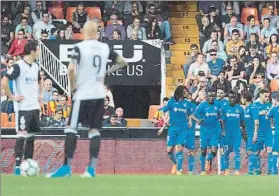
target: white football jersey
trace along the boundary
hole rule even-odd
[[[20,110],[23,111],[28,111],[33,110],[40,109],[40,105],[38,100],[39,90],[39,67],[37,63],[33,62],[32,65],[29,64],[23,60],[19,60],[9,69],[6,75],[13,83],[13,93],[17,96],[23,96],[24,98],[25,99],[19,102],[14,102],[14,106],[16,111]]]
[[[106,68],[108,60],[110,55],[110,51],[109,46],[105,43],[100,42],[96,40],[85,40],[75,45],[73,51],[72,58],[76,59],[77,63],[76,78],[76,82],[77,88],[75,93],[73,99],[83,100],[94,99],[100,99],[105,98],[104,80],[106,73]]]

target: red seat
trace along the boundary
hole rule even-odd
[[[7,113],[1,113],[1,127],[4,127],[8,121],[8,117]]]
[[[14,122],[7,122],[4,127],[9,128],[15,128],[16,127],[16,123]]]
[[[253,15],[255,17],[255,21],[259,21],[258,13],[257,8],[243,8],[242,11],[241,18],[241,22],[245,24],[247,24],[248,20],[247,22],[247,17],[251,15]]]
[[[154,116],[156,112],[161,106],[159,105],[150,105],[149,108],[148,120],[153,120]]]
[[[270,85],[271,91],[272,92],[279,91],[279,79],[274,79],[272,80],[271,81]]]
[[[74,7],[68,7],[67,10],[66,19],[67,21],[72,23],[72,18],[73,14],[76,10],[78,8]]]
[[[86,11],[88,14],[91,20],[92,19],[96,17],[101,20],[102,18],[101,11],[99,7],[88,7],[87,6]]]
[[[56,7],[63,7],[62,5],[63,3],[64,2],[60,1],[55,0],[57,1],[52,1],[52,5]]]
[[[64,17],[63,8],[61,7],[51,7],[48,9],[50,13],[56,17],[58,19],[64,19]]]
[[[118,22],[117,23],[121,25],[123,24],[122,21],[123,20],[118,20]],[[109,19],[107,22],[107,25],[111,24],[111,21]]]
[[[83,38],[83,34],[81,33],[74,33],[73,36],[73,40],[82,40]]]
[[[265,15],[269,13],[268,8],[263,8],[261,14],[261,16]],[[276,8],[274,12],[276,15],[278,12],[278,10]]]

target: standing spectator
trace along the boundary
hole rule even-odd
[[[124,20],[124,27],[127,28],[127,26],[133,23],[133,18],[137,17],[139,18],[141,23],[143,22],[144,18],[142,12],[141,2],[137,1],[138,2],[134,2],[126,1],[125,4],[125,9],[127,10],[124,10],[125,15]],[[130,7],[131,5],[131,9],[130,11]]]
[[[232,89],[231,84],[231,82],[227,80],[226,79],[226,75],[224,71],[221,71],[220,73],[219,71],[218,78],[216,81],[214,81],[212,85],[212,90],[213,88],[216,92],[218,88],[220,88],[224,89],[224,90],[226,94]]]
[[[138,39],[140,40],[144,40],[148,39],[146,37],[146,30],[145,28],[140,26],[140,18],[136,17],[134,17],[133,22],[133,24],[128,25],[127,30],[127,38],[129,38],[130,40],[132,31],[137,31],[138,33]]]
[[[34,22],[32,18],[30,10],[30,6],[26,5],[25,4],[23,11],[23,13],[18,13],[15,18],[14,22],[14,26],[15,26],[19,25],[22,21],[23,16],[25,18],[27,18],[28,25],[31,27],[33,26]]]
[[[121,125],[122,127],[126,127],[127,125],[127,119],[126,121],[123,117],[123,109],[120,107],[115,110],[115,114],[117,115],[117,120]]]
[[[51,31],[51,35],[49,39],[50,40],[56,40],[57,38],[58,33],[58,29],[56,28],[52,28]]]
[[[49,119],[48,126],[51,127],[65,127],[66,125],[66,121],[63,117],[63,110],[61,108],[57,108],[55,111],[55,112],[54,116]]]
[[[260,41],[262,42],[263,46],[265,46],[269,44],[270,37],[273,33],[274,34],[278,35],[278,33],[275,27],[272,27],[270,24],[270,20],[269,18],[265,18],[263,21],[264,26],[261,31]]]
[[[36,23],[37,21],[41,21],[42,20],[44,16],[43,15],[44,13],[48,13],[49,14],[49,18],[48,23],[52,23],[52,18],[50,13],[46,11],[48,10],[44,9],[46,10],[43,9],[43,5],[42,1],[37,1],[36,4],[36,10],[33,11],[31,15],[32,15],[33,22]]]
[[[154,18],[152,22],[150,23],[152,24],[149,24],[146,31],[147,37],[149,39],[158,39],[162,40],[163,38],[163,36],[160,28],[158,24],[158,22],[156,18]]]
[[[120,24],[118,24],[118,16],[116,15],[111,15],[110,20],[111,20],[111,24],[108,24],[106,28],[105,29],[106,35],[109,40],[113,40],[113,32],[114,30],[118,30],[119,31],[121,35],[120,39],[123,40],[127,39],[126,38],[126,32],[124,26]]]
[[[240,80],[244,78],[245,74],[245,69],[243,65],[237,62],[237,58],[236,56],[233,56],[229,59],[229,63],[227,72],[227,76],[229,81],[236,80]]]
[[[233,13],[233,9],[231,5],[226,5],[226,13],[228,14],[223,15],[221,18],[222,23],[222,27],[225,28],[225,25],[229,23],[230,23],[232,17],[236,17],[238,20],[239,16],[237,14]]]
[[[47,12],[43,12],[42,15],[42,20],[38,20],[37,23],[36,21],[33,27],[33,36],[35,40],[36,38],[36,40],[41,38],[41,32],[44,28],[48,33],[48,35],[50,35],[51,29],[56,27],[53,26],[55,25],[52,25],[49,21],[50,14]]]
[[[109,106],[110,99],[107,95],[104,100],[104,113],[103,118],[105,119],[109,117],[113,114],[115,113],[115,111],[114,107]]]
[[[267,66],[267,78],[270,80],[275,79],[279,79],[279,67],[278,54],[276,52],[272,52],[270,56],[270,61],[268,61]]]
[[[9,45],[10,45],[14,38],[14,30],[13,26],[9,23],[9,17],[5,15],[2,15],[1,32],[1,44],[2,42],[1,46],[3,46],[6,48],[1,47],[1,50],[8,50]]]
[[[50,79],[46,79],[44,82],[44,88],[43,101],[45,105],[47,105],[49,101],[53,99],[52,93],[55,91],[57,91],[57,89],[53,87],[52,82]]]
[[[211,43],[211,47],[209,48],[216,50],[217,52],[217,58],[224,59],[222,60],[227,61],[227,55],[225,51],[224,50],[220,50],[219,47],[217,40],[213,40]],[[207,53],[206,61],[210,61],[211,58],[209,53]]]
[[[8,52],[8,55],[13,56],[23,56],[24,54],[24,47],[27,42],[27,40],[23,38],[24,36],[24,30],[22,29],[18,31],[17,37],[13,42]]]
[[[18,34],[19,30],[24,30],[24,38],[31,39],[32,39],[32,27],[28,25],[28,18],[26,17],[22,17],[21,20],[20,24],[17,25],[15,30],[15,34]]]
[[[122,127],[122,125],[118,122],[117,117],[118,116],[114,114],[110,116],[110,119],[108,124],[105,124],[105,127]]]
[[[228,41],[226,44],[226,48],[227,54],[231,56],[236,55],[237,55],[238,51],[238,49],[240,46],[244,46],[244,42],[239,38],[239,31],[237,29],[233,29],[232,32],[232,40]]]
[[[272,52],[277,52],[275,53],[279,54],[279,49],[278,38],[277,36],[279,35],[273,34],[270,36],[269,45],[266,46],[266,53],[267,57],[271,57],[270,56]]]
[[[207,61],[210,71],[210,77],[213,79],[212,82],[216,80],[218,76],[219,73],[224,70],[224,67],[226,63],[223,59],[217,58],[217,50],[212,49],[209,51],[210,57],[211,55],[211,59],[208,63]]]
[[[53,116],[56,110],[58,105],[59,105],[59,95],[58,91],[53,91],[52,96],[53,100],[52,98],[47,104],[47,110],[48,116]]]
[[[190,65],[194,63],[196,60],[198,52],[199,52],[198,45],[194,44],[193,43],[190,47],[191,52],[186,57],[186,64],[183,65],[183,69],[185,77],[186,78],[188,74],[188,72]]]
[[[225,41],[224,42],[226,43],[232,39],[233,35],[232,35],[234,30],[237,29],[240,37],[240,39],[244,40],[244,30],[243,25],[239,22],[238,21],[236,17],[234,15],[232,18],[231,16],[230,23],[225,25],[224,32],[224,37]]]
[[[66,95],[62,95],[59,99],[59,103],[57,107],[62,109],[63,111],[63,116],[66,120],[67,119],[70,117],[71,107],[67,105],[68,97]]]
[[[210,24],[217,25],[219,28],[220,29],[222,28],[222,24],[219,16],[218,16],[216,11],[217,11],[215,7],[210,7],[209,11],[209,15],[208,16]]]
[[[248,42],[249,38],[251,33],[255,33],[259,38],[260,36],[260,29],[259,25],[256,25],[255,22],[256,22],[255,20],[255,16],[251,15],[247,17],[248,24],[245,25],[244,32],[245,41]]]
[[[219,38],[218,33],[215,29],[214,31],[212,31],[210,35],[210,39],[205,42],[202,49],[202,51],[205,55],[211,48],[212,50],[212,41],[216,40],[218,42],[219,50],[224,50],[224,46],[223,42],[219,40],[220,36]]]
[[[268,6],[268,14],[262,16],[262,23],[264,23],[264,19],[267,18],[269,18],[271,26],[277,29],[278,32],[279,30],[279,17],[276,13],[275,15],[275,9],[274,5],[270,4]]]
[[[75,12],[74,11],[72,15],[73,31],[75,33],[80,33],[85,23],[85,22],[90,20],[89,16],[85,10],[85,8],[83,4],[81,3],[79,3],[77,7],[77,10]]]

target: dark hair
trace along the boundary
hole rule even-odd
[[[110,99],[107,95],[105,98],[106,99],[109,101],[110,101]]]
[[[217,52],[217,50],[213,49],[211,49],[207,52],[209,53],[213,52]]]
[[[276,101],[279,101],[279,92],[275,98]]]
[[[59,29],[56,28],[51,28],[51,34],[53,34]]]
[[[225,76],[225,71],[220,71],[218,74],[218,77],[222,72]]]
[[[233,29],[232,31],[232,35],[234,33],[238,33],[239,35],[239,30],[235,29]]]
[[[259,92],[259,94],[262,94],[269,93],[269,90],[265,89],[261,89]]]
[[[153,3],[149,4],[149,8],[148,6],[149,10],[151,7],[155,7],[157,6]]]
[[[168,97],[164,97],[163,100],[164,101],[169,101],[169,98]]]
[[[195,48],[199,49],[198,48],[198,45],[196,44],[191,44],[190,47],[190,49]]]
[[[246,93],[242,94],[242,97],[245,99],[247,100],[245,101],[252,102],[253,98],[253,95],[249,92],[244,92]]]
[[[64,94],[60,96],[63,97],[67,100],[65,101],[68,101],[68,96]]]
[[[211,43],[216,42],[218,45],[218,41],[216,40],[214,40],[210,43],[213,44]]]
[[[264,21],[267,20],[270,22],[270,19],[268,18],[264,18]]]
[[[41,34],[47,34],[48,36],[48,31],[45,29],[41,29]]]
[[[28,21],[28,18],[24,16],[22,18],[21,16],[21,21],[25,19],[26,20]]]
[[[253,19],[255,19],[255,16],[251,15],[250,14],[247,18],[248,23],[249,22]]]
[[[135,16],[134,18],[133,16],[133,21],[136,19],[140,20],[140,17],[139,16]]]
[[[114,31],[113,29],[112,35],[114,32],[118,32],[116,33],[121,36],[121,32],[119,30],[115,29]]]
[[[255,33],[250,33],[250,34],[249,38],[251,35],[255,35],[253,36],[257,37],[257,34]]]
[[[109,116],[112,118],[117,118],[119,117],[115,114],[113,114]]]
[[[57,107],[55,111],[55,113],[57,113],[61,111],[63,114],[63,109],[61,107]]]
[[[21,29],[19,29],[18,32],[21,32],[19,31],[23,32],[23,35],[25,35],[25,32],[23,28]]]
[[[48,14],[49,17],[49,12],[47,10],[43,10],[42,13],[42,17],[44,14]]]
[[[269,43],[272,44],[272,38],[271,40],[272,36],[275,36],[277,40],[275,41],[278,41],[278,38],[276,34],[272,34],[269,39]]]
[[[229,59],[228,57],[228,62],[230,65],[230,61],[233,59],[236,59],[237,61],[237,57],[234,55],[232,55],[232,57],[231,55]]]
[[[53,96],[54,93],[58,93],[58,94],[60,93],[56,90],[55,89],[52,93]]]
[[[38,42],[34,40],[35,41],[31,40],[29,41],[28,41],[24,47],[24,54],[27,55],[31,54],[32,51],[36,52],[35,51],[37,50]]]
[[[174,97],[176,101],[180,101],[179,100],[184,98],[184,90],[188,89],[185,87],[187,86],[181,85],[179,85],[176,89],[174,93]]]

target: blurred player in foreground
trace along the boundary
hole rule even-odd
[[[167,140],[167,150],[169,157],[173,164],[172,174],[182,175],[183,155],[183,147],[186,141],[186,133],[188,126],[192,128],[191,119],[189,119],[189,115],[191,112],[191,107],[189,102],[184,99],[185,93],[187,92],[187,88],[183,85],[179,85],[176,89],[174,93],[174,97],[170,99],[167,105],[163,109],[164,114],[169,111],[169,124]],[[165,125],[158,132],[158,136],[163,132]],[[174,152],[176,146],[176,158]]]
[[[267,117],[271,119],[273,119],[273,123],[275,128],[275,132],[274,134],[272,150],[273,154],[273,175],[278,175],[278,163],[279,145],[279,93],[276,98],[273,106],[269,112],[268,111]]]
[[[5,76],[3,77],[2,82],[3,87],[7,95],[10,99],[14,101],[14,106],[16,114],[16,125],[17,137],[14,149],[16,162],[14,170],[14,175],[20,175],[20,169],[19,167],[23,158],[26,159],[32,159],[33,157],[35,134],[36,133],[40,132],[40,119],[39,121],[40,107],[39,100],[42,96],[42,83],[40,79],[39,68],[38,64],[35,61],[38,55],[39,51],[38,45],[36,41],[28,41],[24,48],[24,55],[23,59],[18,61],[14,64],[10,68]],[[14,94],[10,91],[9,84],[9,80],[13,81]]]
[[[84,126],[89,128],[88,136],[90,140],[89,149],[90,154],[88,166],[82,177],[95,177],[95,169],[100,147],[100,134],[99,130],[102,126],[103,111],[104,107],[105,89],[104,83],[105,75],[112,73],[119,69],[126,67],[127,65],[123,58],[116,53],[110,50],[109,46],[107,44],[97,41],[96,37],[98,33],[98,24],[94,21],[89,21],[85,23],[83,31],[84,36],[84,40],[74,46],[71,63],[69,65],[69,75],[71,91],[73,94],[73,102],[68,126],[65,130],[66,135],[65,144],[65,158],[63,166],[59,168],[56,172],[47,175],[47,177],[62,177],[71,175],[71,163],[75,152],[77,139],[76,138],[78,124],[80,123]],[[111,69],[106,72],[106,68],[108,59],[111,59],[114,65]]]

